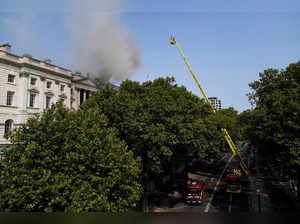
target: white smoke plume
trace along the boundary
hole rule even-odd
[[[72,43],[72,48],[71,53],[73,58],[71,63],[80,71],[91,74],[93,78],[97,78],[110,77],[114,80],[119,81],[123,80],[127,78],[136,71],[140,64],[140,52],[134,41],[132,41],[129,30],[121,21],[120,14],[123,11],[121,3],[125,1],[115,0],[70,0],[69,3],[72,6],[71,15],[68,21],[68,25],[71,31]]]

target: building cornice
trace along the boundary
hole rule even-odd
[[[85,84],[79,83],[73,83],[73,87],[74,86],[76,90],[81,89],[83,89],[93,91],[98,91],[98,88],[92,85],[84,83]],[[87,88],[88,87],[90,88]]]
[[[79,79],[74,79],[73,77],[72,81],[76,83],[77,82],[79,82],[89,79],[88,77],[82,77]]]
[[[15,106],[5,105],[0,105],[0,107],[12,108],[17,109],[19,107]]]
[[[26,56],[19,56],[0,50],[0,63],[6,64],[20,68],[28,68],[55,75],[60,77],[67,78],[71,80],[72,78],[72,74],[71,70],[66,69],[55,65],[50,64],[46,62]]]

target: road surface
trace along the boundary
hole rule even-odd
[[[218,173],[212,172],[210,180],[213,185],[205,186],[204,190],[203,203],[200,205],[192,206],[182,203],[177,204],[172,208],[166,210],[167,212],[202,213],[207,213],[211,214],[218,213],[256,213],[263,212],[267,213],[274,212],[296,212],[297,209],[284,189],[283,185],[272,171],[272,169],[264,159],[256,153],[253,153],[250,146],[238,144],[238,147],[245,162],[249,165],[250,161],[250,157],[254,157],[256,162],[257,172],[241,178],[242,189],[242,193],[227,193],[226,190],[225,177],[224,173],[225,169],[237,168],[237,163],[235,159],[232,159],[232,153],[230,152],[226,153],[222,159],[215,165],[221,167],[218,171]],[[260,192],[258,197],[257,188]]]

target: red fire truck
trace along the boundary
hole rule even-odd
[[[202,203],[203,195],[203,183],[199,181],[190,179],[187,181],[186,192],[186,203],[192,205],[200,204]]]
[[[232,170],[228,170],[226,177],[226,192],[233,193],[240,193],[242,189],[242,186],[240,182],[241,172],[241,170],[237,169],[230,169]]]

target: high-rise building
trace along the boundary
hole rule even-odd
[[[0,45],[0,147],[10,143],[4,136],[13,128],[17,127],[26,122],[29,117],[37,113],[42,114],[44,110],[48,108],[55,102],[60,101],[67,107],[77,109],[82,102],[90,96],[93,92],[97,91],[96,85],[87,77],[82,76],[78,73],[73,74],[72,71],[52,64],[50,60],[39,60],[26,53],[22,56],[18,56],[11,53],[11,46],[8,44]]]
[[[215,110],[220,110],[221,108],[221,100],[220,100],[216,97],[210,97],[207,99],[209,99],[211,103]]]

